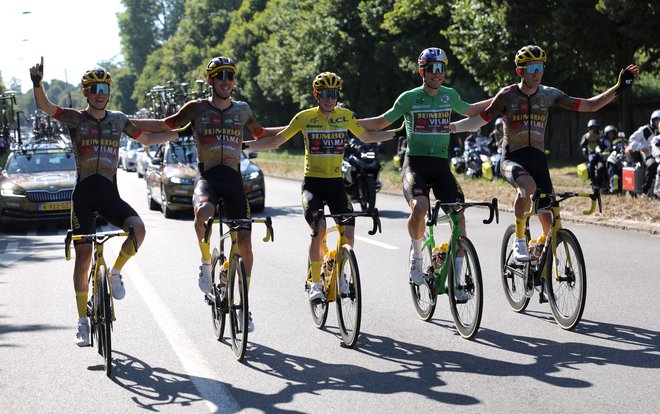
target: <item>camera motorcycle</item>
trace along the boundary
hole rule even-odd
[[[378,176],[381,169],[380,161],[377,154],[380,147],[378,144],[366,144],[351,136],[345,147],[344,158],[342,164],[342,172],[344,185],[347,193],[354,201],[359,201],[362,211],[370,211],[375,207],[376,201],[376,193],[381,190],[382,184],[378,180]]]

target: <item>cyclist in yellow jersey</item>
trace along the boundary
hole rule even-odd
[[[331,72],[323,72],[313,80],[313,93],[319,104],[319,106],[299,112],[284,130],[272,137],[266,137],[246,143],[246,147],[252,150],[264,150],[276,148],[299,132],[303,134],[305,146],[304,180],[302,186],[302,200],[305,218],[311,228],[318,212],[326,202],[332,214],[352,212],[352,204],[344,189],[341,167],[349,131],[356,136],[366,142],[378,142],[394,138],[394,131],[368,131],[358,124],[353,112],[345,108],[336,106],[343,81],[339,76]],[[320,221],[318,234],[310,240],[309,253],[313,284],[309,290],[310,300],[315,301],[323,298],[320,282],[322,255],[322,241],[325,235],[325,221]],[[345,234],[348,242],[352,245],[354,240],[354,219],[346,225]]]

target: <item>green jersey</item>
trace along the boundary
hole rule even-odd
[[[457,92],[452,88],[441,86],[435,96],[429,95],[421,86],[403,93],[398,97],[391,109],[383,115],[391,124],[403,115],[407,137],[407,145],[406,155],[413,156],[430,156],[442,158],[448,158],[451,116],[452,110],[464,115],[469,111],[469,104],[463,101]]]

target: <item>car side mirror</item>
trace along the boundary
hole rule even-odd
[[[258,154],[257,152],[249,152],[248,154],[248,158],[250,159],[254,159],[257,158]]]
[[[161,165],[162,163],[162,159],[163,158],[155,157],[151,159],[151,164],[154,165]]]

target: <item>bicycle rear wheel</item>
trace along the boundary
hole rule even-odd
[[[546,282],[549,304],[555,320],[563,329],[569,330],[574,328],[579,323],[586,304],[587,282],[586,269],[582,251],[575,235],[567,229],[561,229],[557,232],[556,249],[556,257],[551,257],[552,253],[548,256],[552,258],[551,264],[552,274],[546,276]]]
[[[104,367],[106,375],[110,377],[112,369],[112,348],[111,343],[112,321],[112,305],[107,276],[107,272],[105,266],[99,266],[97,277],[99,284],[99,295],[98,322],[99,320],[98,328],[100,335],[99,342],[102,349],[102,355],[104,359]]]
[[[450,262],[448,278],[448,294],[450,307],[457,330],[462,337],[468,339],[473,339],[478,330],[482,316],[483,302],[483,289],[480,265],[476,251],[470,240],[461,236],[456,243],[456,258],[463,257],[461,268],[457,268],[456,263]],[[457,295],[463,295],[467,294],[467,298],[459,300]]]
[[[218,341],[222,340],[224,334],[226,309],[227,304],[226,299],[221,293],[220,286],[220,273],[222,265],[219,261],[219,252],[217,248],[214,248],[212,255],[212,276],[213,280],[211,293],[209,294],[214,333],[215,336]]]
[[[512,310],[516,312],[523,312],[529,304],[530,298],[525,296],[525,282],[529,268],[529,263],[519,263],[513,257],[512,243],[515,236],[515,225],[510,225],[505,232],[501,247],[501,272],[502,280],[505,296]]]
[[[249,313],[247,284],[245,267],[242,259],[239,255],[235,255],[231,260],[227,282],[227,300],[229,315],[231,343],[232,349],[237,360],[242,360],[245,354],[247,344],[248,332],[248,323]]]
[[[410,281],[410,289],[415,309],[418,315],[422,320],[426,321],[430,320],[434,313],[436,305],[437,292],[435,286],[435,275],[432,262],[431,246],[426,246],[422,251],[422,257],[424,280],[421,285],[417,285]],[[429,235],[426,231],[424,235],[424,240],[428,239]],[[412,245],[410,249],[412,250]]]
[[[335,284],[336,300],[339,329],[345,346],[352,348],[355,344],[359,335],[361,320],[361,313],[362,303],[361,288],[358,264],[353,250],[350,245],[346,244],[342,248],[339,258],[338,279]]]

